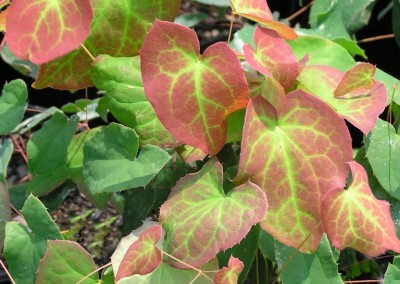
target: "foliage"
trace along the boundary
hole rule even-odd
[[[0,1],[0,29],[5,31],[5,42],[11,52],[7,61],[32,76],[38,63],[39,71],[33,86],[38,89],[48,87],[73,91],[94,85],[101,93],[100,99],[73,101],[60,109],[54,107],[23,121],[29,93],[23,80],[17,79],[4,86],[0,98],[0,246],[15,283],[243,283],[262,276],[284,283],[339,283],[358,274],[342,267],[340,276],[338,263],[355,263],[357,253],[373,258],[390,250],[389,254],[400,253],[399,227],[400,182],[399,178],[400,156],[397,124],[378,118],[387,106],[389,114],[398,112],[400,99],[395,79],[370,63],[354,61],[353,55],[366,56],[353,37],[355,32],[368,23],[375,1],[363,0],[349,2],[316,0],[310,12],[310,29],[294,29],[274,18],[266,2],[262,0],[230,1],[233,20],[238,15],[256,23],[246,25],[234,35],[232,42],[216,42],[200,53],[200,43],[194,30],[171,21],[177,17],[181,0],[124,1],[92,0],[77,1],[71,0]],[[122,238],[106,269],[100,275],[92,258],[78,243],[62,239],[68,232],[61,234],[43,203],[56,204],[61,197],[50,195],[71,184],[101,209],[109,202],[115,204],[124,216],[124,231],[129,234]],[[27,137],[26,156],[30,175],[28,181],[18,185],[7,184],[6,172],[17,136]],[[365,135],[363,149],[353,149],[347,120]],[[394,283],[399,277],[399,259],[396,255],[385,275],[385,283]],[[26,224],[10,220],[11,205],[20,209]],[[202,14],[190,21],[190,16],[181,15],[177,21],[193,26],[207,16]],[[217,5],[222,12],[229,1],[198,1],[207,5]],[[103,125],[90,129],[87,120],[101,117]],[[398,40],[399,24],[394,21],[393,28]],[[399,2],[394,0],[393,12],[400,10]],[[111,114],[116,122],[107,122]],[[365,270],[375,266],[371,261]],[[266,271],[273,267],[272,276]],[[76,113],[68,117],[65,112]]]

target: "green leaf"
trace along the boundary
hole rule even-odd
[[[399,283],[400,279],[400,258],[399,256],[395,256],[393,260],[393,264],[391,264],[389,263],[387,270],[384,277],[384,284],[394,284]]]
[[[270,261],[275,262],[275,253],[274,249],[275,243],[275,239],[268,233],[263,230],[261,230],[260,235],[259,246],[260,250],[264,257],[265,257],[270,260]]]
[[[5,236],[5,230],[6,222],[10,221],[11,215],[11,211],[9,195],[8,191],[5,185],[0,181],[0,255],[1,257],[1,252],[3,248]]]
[[[91,53],[95,57],[101,54],[106,54],[117,57],[130,56],[136,56],[146,35],[150,29],[155,19],[160,19],[172,21],[178,12],[181,2],[180,0],[139,0],[133,1],[92,0],[91,3],[93,7],[94,17],[91,26],[89,37],[85,40],[84,45]],[[84,88],[93,85],[90,75],[90,69],[93,61],[82,47],[60,58],[40,66],[39,75],[36,82],[33,85],[37,88],[53,87],[59,89],[66,89],[71,90]],[[106,28],[104,23],[107,23]]]
[[[189,13],[181,14],[176,17],[174,22],[178,24],[183,25],[188,27],[192,27],[200,23],[200,22],[208,17],[208,14],[201,12],[199,13]],[[229,0],[227,2],[229,3]],[[230,4],[228,4],[229,7]]]
[[[79,120],[77,116],[74,116],[68,121],[66,116],[63,113],[57,112],[53,116],[41,129],[33,134],[27,145],[28,163],[30,173],[34,175],[47,174],[53,171],[58,170],[64,167],[67,161],[68,150],[68,146],[72,138],[76,131]]]
[[[338,268],[334,258],[331,246],[326,236],[324,235],[315,253],[311,254],[306,254],[299,252],[295,252],[295,248],[286,246],[278,242],[275,242],[275,250],[276,260],[279,268],[282,269],[285,264],[285,267],[281,275],[283,284],[309,284],[318,283],[341,284],[343,282],[338,272]]]
[[[84,154],[84,179],[89,191],[95,194],[105,192],[114,192],[131,188],[146,186],[156,175],[169,160],[170,156],[163,150],[155,146],[149,145],[145,145],[137,157],[139,143],[137,135],[134,130],[121,125],[112,123],[108,126],[97,133],[93,138],[86,142],[83,150]]]
[[[14,147],[11,139],[3,139],[5,140],[0,140],[0,182],[5,183],[6,183],[7,168],[13,152]]]
[[[28,229],[18,222],[12,221],[6,224],[6,234],[3,255],[7,262],[9,271],[16,283],[27,284],[35,284],[36,274],[40,260],[44,256],[46,249],[46,240],[31,234]]]
[[[260,227],[257,225],[251,228],[251,229],[244,239],[238,244],[217,255],[220,268],[227,266],[232,256],[237,258],[241,260],[243,266],[237,282],[238,283],[243,283],[246,279],[252,265],[255,260],[255,256],[257,252],[260,238]]]
[[[49,214],[46,208],[40,200],[32,195],[30,195],[27,199],[22,209],[22,213],[29,227],[34,235],[40,238],[48,240],[63,239],[63,238],[57,226]]]
[[[17,79],[5,84],[3,88],[2,93],[0,97],[0,135],[4,135],[10,133],[18,124],[22,119],[27,105],[26,101],[28,96],[27,88],[25,82],[19,79]]]
[[[309,58],[307,65],[325,65],[342,71],[346,71],[350,68],[355,65],[355,61],[349,53],[343,47],[336,43],[328,39],[323,38],[318,36],[311,36],[303,35],[292,41],[288,41],[288,43],[291,47],[297,58],[299,60],[308,54]]]
[[[229,7],[230,5],[230,0],[194,0],[197,2],[207,5],[217,6],[222,7]]]
[[[60,240],[48,241],[48,248],[40,264],[37,274],[37,284],[54,284],[52,283],[67,284],[76,283],[89,274],[97,269],[97,268],[90,254],[85,251],[80,245],[72,241]],[[96,272],[87,279],[79,283],[86,284],[95,284],[99,283],[98,276]]]
[[[253,225],[259,222],[266,212],[267,202],[265,195],[259,187],[249,182],[244,183],[225,194],[223,190],[223,177],[222,166],[214,157],[202,167],[202,171],[182,177],[172,190],[168,199],[162,206],[160,210],[160,221],[166,232],[167,237],[164,243],[164,248],[168,253],[190,265],[198,267],[206,263],[219,252],[227,249],[240,242],[247,234]],[[175,267],[186,269],[186,266],[172,259],[167,260]]]
[[[125,192],[125,197],[126,201],[123,216],[124,221],[122,227],[122,233],[127,234],[141,226],[143,222],[152,208],[155,202],[155,195],[153,189],[137,188],[133,188]]]
[[[106,55],[99,55],[96,59],[91,68],[91,75],[95,85],[98,89],[106,91],[104,99],[102,97],[103,106],[107,107],[116,119],[123,124],[135,129],[140,138],[140,145],[150,144],[162,147],[168,146],[174,147],[180,144],[173,137],[165,128],[157,117],[153,107],[147,99],[144,92],[140,68],[140,59],[138,56],[129,58],[125,57],[113,57]]]
[[[392,19],[392,28],[395,35],[395,38],[398,46],[400,46],[400,0],[393,0]]]
[[[12,68],[22,74],[31,78],[36,79],[38,72],[38,66],[34,64],[29,61],[22,60],[11,53],[6,43],[4,42],[0,48],[0,55],[4,62],[11,66]]]
[[[400,170],[400,138],[392,125],[382,120],[378,119],[375,127],[370,134],[368,141],[365,145],[366,151],[366,156],[370,164],[374,174],[384,189],[392,196],[400,200],[400,180],[398,174]]]

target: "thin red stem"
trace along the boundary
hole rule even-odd
[[[17,149],[18,152],[20,153],[26,164],[28,164],[28,159],[25,152],[24,151],[19,144],[19,143],[12,135],[10,136],[12,141],[14,145]]]

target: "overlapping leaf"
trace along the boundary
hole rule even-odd
[[[222,186],[223,182],[222,165],[213,157],[197,174],[190,174],[181,179],[172,190],[168,199],[162,206],[160,210],[160,221],[166,232],[167,238],[164,242],[164,248],[168,253],[190,265],[198,267],[206,263],[220,251],[228,249],[244,238],[252,226],[261,220],[267,210],[267,202],[265,194],[254,184],[247,182],[235,188],[225,195]],[[174,266],[180,268],[186,269],[188,267],[172,259],[167,260]]]
[[[27,105],[26,101],[28,96],[27,86],[23,80],[18,79],[4,85],[0,99],[0,121],[2,122],[0,125],[0,135],[8,134],[20,123],[23,117]]]
[[[162,147],[168,146],[173,148],[179,144],[165,128],[158,119],[153,108],[144,93],[140,69],[140,61],[138,56],[130,58],[122,57],[117,58],[106,55],[101,55],[96,58],[91,70],[91,74],[95,85],[98,89],[106,91],[105,97],[101,100],[111,112],[115,118],[125,125],[134,128],[140,137],[139,141],[141,145],[150,144]]]
[[[4,32],[6,28],[6,24],[7,16],[9,12],[9,8],[7,7],[6,9],[0,12],[0,31],[3,31]]]
[[[0,181],[0,255],[3,248],[5,235],[5,230],[6,222],[10,220],[11,216],[11,212],[10,201],[8,191],[5,185]]]
[[[146,229],[141,233],[136,241],[130,245],[120,263],[119,268],[116,272],[115,280],[118,281],[123,278],[128,277],[135,274],[139,274],[144,275],[149,273],[155,270],[161,263],[162,259],[161,250],[157,247],[157,243],[160,241],[162,234],[162,229],[160,225],[156,225]]]
[[[389,249],[400,253],[400,241],[397,237],[395,227],[390,214],[389,203],[385,201],[380,201],[374,197],[368,184],[368,177],[362,166],[355,162],[349,162],[352,174],[352,182],[348,189],[336,188],[330,190],[323,198],[322,215],[323,224],[329,238],[334,246],[341,250],[347,247],[351,247],[371,257],[379,256]]]
[[[280,22],[274,21],[272,14],[270,10],[266,1],[260,0],[231,0],[231,5],[233,13],[240,15],[256,22],[268,28],[276,31],[282,38],[289,39],[293,39],[297,38],[297,35],[293,29],[286,25]]]
[[[334,92],[334,97],[339,97],[349,93],[356,90],[365,89],[371,89],[375,84],[373,77],[376,67],[368,63],[360,63],[348,70],[344,75],[339,84]]]
[[[316,65],[304,67],[298,79],[304,89],[322,99],[337,111],[342,117],[346,119],[366,134],[372,130],[379,115],[385,108],[387,99],[386,90],[383,84],[375,81],[374,86],[370,89],[365,89],[355,90],[345,95],[338,97],[334,97],[334,92],[344,76],[344,72],[325,66],[319,66]]]
[[[89,274],[96,270],[96,266],[90,254],[83,249],[78,243],[64,240],[56,240],[52,241],[50,240],[47,244],[48,248],[42,260],[41,260],[39,268],[37,272],[37,279],[36,284],[54,284],[52,283],[67,284],[76,283],[80,281]],[[93,273],[86,279],[79,283],[86,284],[94,284],[99,283],[99,281],[97,273]]]
[[[9,47],[15,55],[23,59],[32,61],[33,63],[42,64],[61,56],[79,47],[79,46],[89,34],[93,13],[91,3],[89,0],[80,1],[76,0],[57,0],[53,1],[39,0],[18,0],[11,3],[7,19],[5,39]]]
[[[170,159],[170,155],[158,147],[151,145],[145,145],[137,156],[139,148],[138,137],[134,130],[121,125],[112,123],[101,131],[97,132],[95,136],[85,143],[83,150],[84,158],[83,164],[85,168],[83,172],[85,183],[92,194],[97,194],[107,192],[114,192],[147,185]]]
[[[285,89],[289,89],[294,83],[299,73],[299,64],[289,45],[281,38],[278,35],[275,31],[261,28],[262,27],[256,27],[254,34],[254,41],[256,46],[256,50],[253,50],[249,44],[245,45],[243,48],[246,59],[249,65],[266,76],[275,78]]]
[[[100,54],[107,54],[111,56],[133,56],[137,55],[140,47],[155,18],[167,20],[173,20],[179,9],[181,0],[141,0],[133,1],[92,0],[94,15],[90,32],[90,36],[85,40],[84,44],[89,50],[94,57]],[[53,87],[59,89],[78,89],[87,87],[92,85],[92,81],[90,75],[90,68],[93,61],[84,50],[81,48],[66,55],[47,64],[41,65],[39,75],[34,85],[37,88]]]
[[[215,273],[213,281],[214,281],[214,284],[234,284],[238,283],[238,278],[244,267],[243,263],[237,258],[233,257],[231,257],[228,264],[228,267],[225,267]]]
[[[379,119],[378,120],[375,127],[371,132],[367,139],[364,140],[366,151],[366,156],[371,166],[374,175],[377,179],[382,187],[393,197],[400,200],[400,179],[398,174],[400,171],[400,137],[393,126],[389,123]]]
[[[323,232],[320,222],[321,199],[328,190],[334,187],[344,185],[347,174],[346,162],[352,159],[351,139],[344,121],[328,106],[318,99],[300,90],[288,94],[284,104],[278,113],[273,106],[260,96],[253,98],[247,109],[245,121],[237,182],[249,179],[258,185],[266,192],[269,203],[269,208],[261,224],[262,228],[271,234],[279,241],[296,248],[307,238],[307,242],[299,248],[304,252],[312,252],[316,250]]]
[[[226,118],[231,113],[246,106],[248,99],[248,90],[243,71],[236,55],[226,43],[220,42],[208,47],[203,55],[199,55],[199,42],[194,31],[176,24],[156,20],[140,51],[141,61],[141,67],[145,92],[163,125],[173,134],[175,138],[189,145],[199,148],[204,152],[214,156],[225,144],[227,133],[227,125]]]

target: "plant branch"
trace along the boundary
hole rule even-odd
[[[180,260],[173,256],[163,251],[162,252],[162,253],[178,262],[194,270],[208,279],[213,282],[213,279],[212,279],[200,269],[197,268]]]
[[[83,50],[87,53],[92,60],[93,62],[95,59],[95,57],[94,57],[83,43],[81,43],[81,46]]]
[[[306,5],[293,14],[286,18],[286,21],[290,21],[289,22],[298,16],[306,11],[314,2],[312,1]]]
[[[232,9],[231,19],[229,29],[228,38],[227,43],[229,43],[231,39],[233,27],[234,17],[235,19],[235,15]]]
[[[12,284],[16,284],[14,280],[8,270],[5,266],[1,259],[0,260],[0,264],[9,278]]]
[[[24,160],[27,165],[28,163],[28,159],[24,151],[21,147],[18,141],[11,135],[10,136],[10,137],[14,145],[17,149],[17,150],[20,154]]]
[[[394,38],[396,36],[393,34],[389,34],[385,35],[378,36],[362,39],[357,41],[357,43],[364,43],[376,41],[386,39]]]
[[[108,267],[111,266],[112,263],[110,262],[98,268],[82,278],[82,279],[77,282],[76,283],[76,284],[80,284],[87,279],[92,275],[98,272],[103,269]]]

